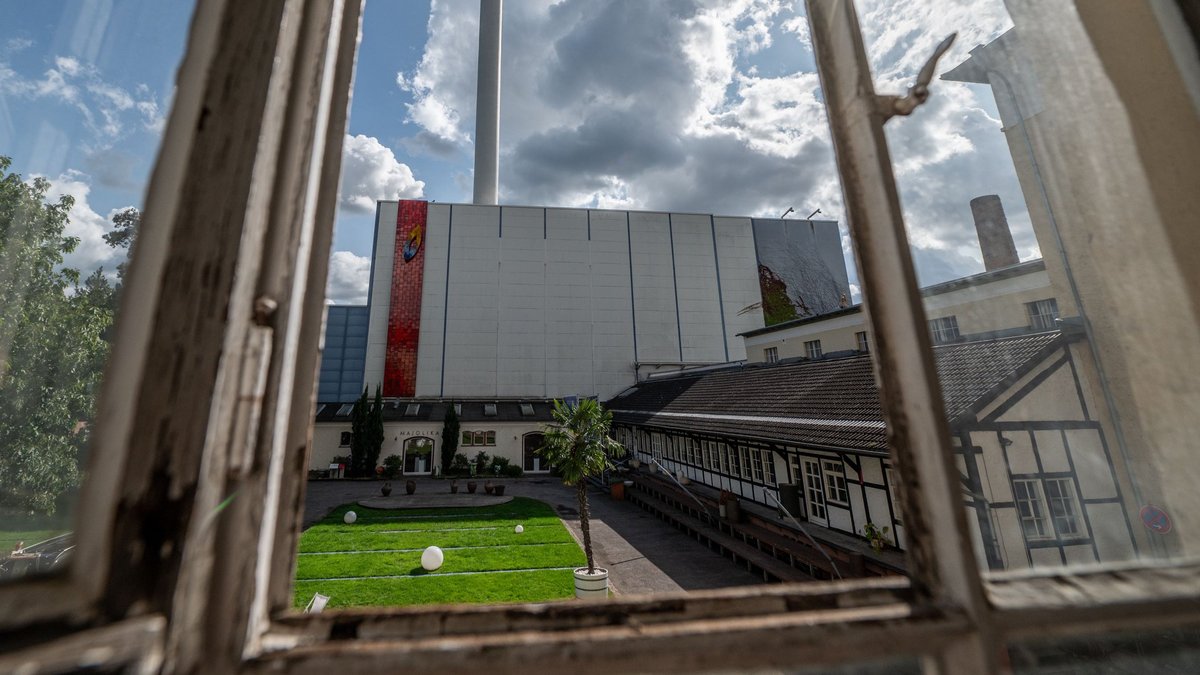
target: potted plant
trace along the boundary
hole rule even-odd
[[[410,495],[414,494],[416,489],[416,482],[410,479],[406,483],[406,494]]]
[[[863,527],[863,531],[873,550],[877,553],[881,553],[888,544],[888,536],[890,532],[890,527],[886,526],[881,528],[870,522],[866,522]]]
[[[450,490],[451,494],[457,494],[458,490],[458,479],[452,479],[450,483]]]
[[[385,482],[381,489],[381,492],[384,497],[390,496],[392,491],[392,487],[390,481],[389,482]]]
[[[468,493],[473,494],[476,492],[477,486],[477,481],[467,481],[467,487]]]
[[[587,478],[598,475],[613,467],[611,459],[624,454],[624,447],[608,436],[612,420],[612,413],[603,409],[597,401],[585,399],[572,407],[557,399],[553,413],[555,422],[543,428],[544,437],[543,446],[536,451],[551,464],[557,467],[564,484],[577,487],[581,531],[587,566],[574,571],[577,598],[605,598],[608,593],[608,570],[595,566],[590,534]]]

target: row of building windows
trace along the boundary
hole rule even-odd
[[[690,438],[652,434],[650,440],[651,455],[655,458],[688,464],[698,468],[770,486],[776,485],[778,480],[771,451],[713,441],[702,441]],[[618,440],[628,447],[634,447],[632,435],[618,430]],[[643,443],[640,448],[646,449]]]
[[[804,341],[805,353],[806,357],[812,359],[820,358],[823,354],[821,340]],[[869,352],[869,344],[866,331],[860,331],[855,333],[856,345],[856,349],[861,352]],[[764,349],[764,360],[768,363],[775,363],[779,361],[778,347],[768,347]]]
[[[484,431],[471,431],[463,430],[461,434],[460,446],[494,446],[496,443],[496,433],[494,430]]]
[[[1025,303],[1029,329],[1037,331],[1052,330],[1056,328],[1056,322],[1059,316],[1056,299],[1051,298]],[[934,344],[945,344],[958,340],[961,336],[956,315],[932,319],[928,322],[930,331]]]

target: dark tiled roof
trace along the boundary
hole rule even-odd
[[[384,399],[384,421],[389,422],[443,421],[451,403],[461,405],[460,423],[513,422],[546,422],[552,420],[553,400],[540,399],[468,400],[418,399]],[[346,406],[345,402],[318,402],[315,418],[317,422],[350,422],[350,409],[346,407],[346,413],[339,415],[339,411]],[[496,405],[496,415],[485,415],[485,405]],[[522,404],[531,405],[534,415],[522,415]],[[415,415],[407,415],[409,405],[418,405]]]
[[[608,402],[618,422],[816,447],[820,446],[864,450],[885,450],[886,432],[869,354],[841,358],[766,364],[647,381]],[[1060,332],[1049,332],[1009,338],[939,346],[934,349],[948,417],[953,421],[971,412],[1006,388],[1059,344]]]

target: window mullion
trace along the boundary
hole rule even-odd
[[[921,298],[917,286],[883,127],[886,118],[878,103],[855,9],[852,0],[806,0],[815,55],[827,111],[871,330],[876,342],[874,363],[888,430],[892,459],[902,481],[904,522],[909,536],[909,567],[916,597],[961,608],[978,629],[970,638],[958,641],[940,654],[933,668],[946,672],[996,672],[994,637],[957,484],[957,476]]]

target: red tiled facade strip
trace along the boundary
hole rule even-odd
[[[410,397],[415,395],[415,383],[419,337],[424,261],[424,248],[428,208],[428,202],[413,200],[400,200],[396,228],[383,388],[383,395],[387,397]]]

